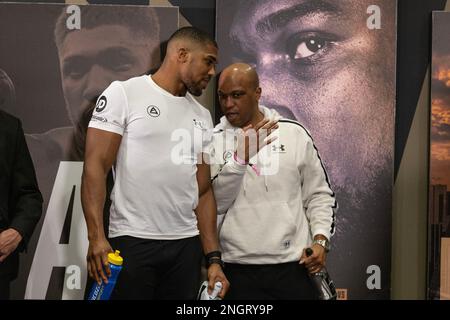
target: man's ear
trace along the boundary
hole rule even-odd
[[[178,61],[184,63],[188,60],[188,56],[189,54],[188,49],[184,47],[180,47],[178,50],[177,55]]]
[[[261,96],[262,91],[261,87],[258,87],[255,92],[257,100],[259,101],[259,100]]]

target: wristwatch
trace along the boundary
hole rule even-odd
[[[328,240],[324,239],[315,239],[317,240],[313,240],[313,244],[317,244],[321,246],[325,249],[326,252],[329,252],[330,248],[330,244]]]

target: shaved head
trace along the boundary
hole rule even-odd
[[[228,77],[238,77],[242,79],[242,81],[246,81],[250,87],[257,88],[259,87],[259,78],[257,73],[255,69],[248,64],[244,63],[234,63],[225,68],[222,72],[220,78],[219,82]]]
[[[225,68],[220,75],[218,86],[218,92],[219,102],[223,113],[231,124],[236,127],[243,127],[251,123],[255,124],[261,120],[262,115],[259,111],[259,101],[261,94],[261,89],[259,86],[259,78],[255,69],[249,65],[244,63],[234,63]]]

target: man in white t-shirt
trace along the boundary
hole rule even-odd
[[[210,169],[203,150],[208,150],[208,139],[199,139],[195,137],[207,137],[207,131],[212,129],[211,115],[191,95],[199,96],[215,73],[215,66],[217,62],[217,43],[205,33],[193,27],[180,28],[168,41],[167,54],[160,69],[154,74],[113,82],[103,93],[98,100],[88,129],[82,185],[82,202],[88,228],[89,246],[87,257],[89,274],[98,281],[106,281],[110,271],[106,255],[114,250],[120,250],[125,262],[112,296],[116,299],[194,299],[199,286],[202,255],[201,246],[206,256],[210,291],[218,280],[223,286],[220,296],[224,297],[229,285],[223,273],[216,226],[216,206],[210,181]],[[112,166],[114,171],[115,183],[111,197],[112,201],[108,241],[104,233],[102,212],[105,195],[105,177]]]

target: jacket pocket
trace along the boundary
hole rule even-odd
[[[223,250],[232,253],[241,253],[247,256],[257,256],[261,255],[270,256],[278,256],[283,254],[283,251],[288,251],[293,244],[297,230],[298,229],[293,215],[287,203],[281,202],[277,203],[264,203],[252,206],[247,206],[233,207],[226,215],[220,233],[221,246]]]

